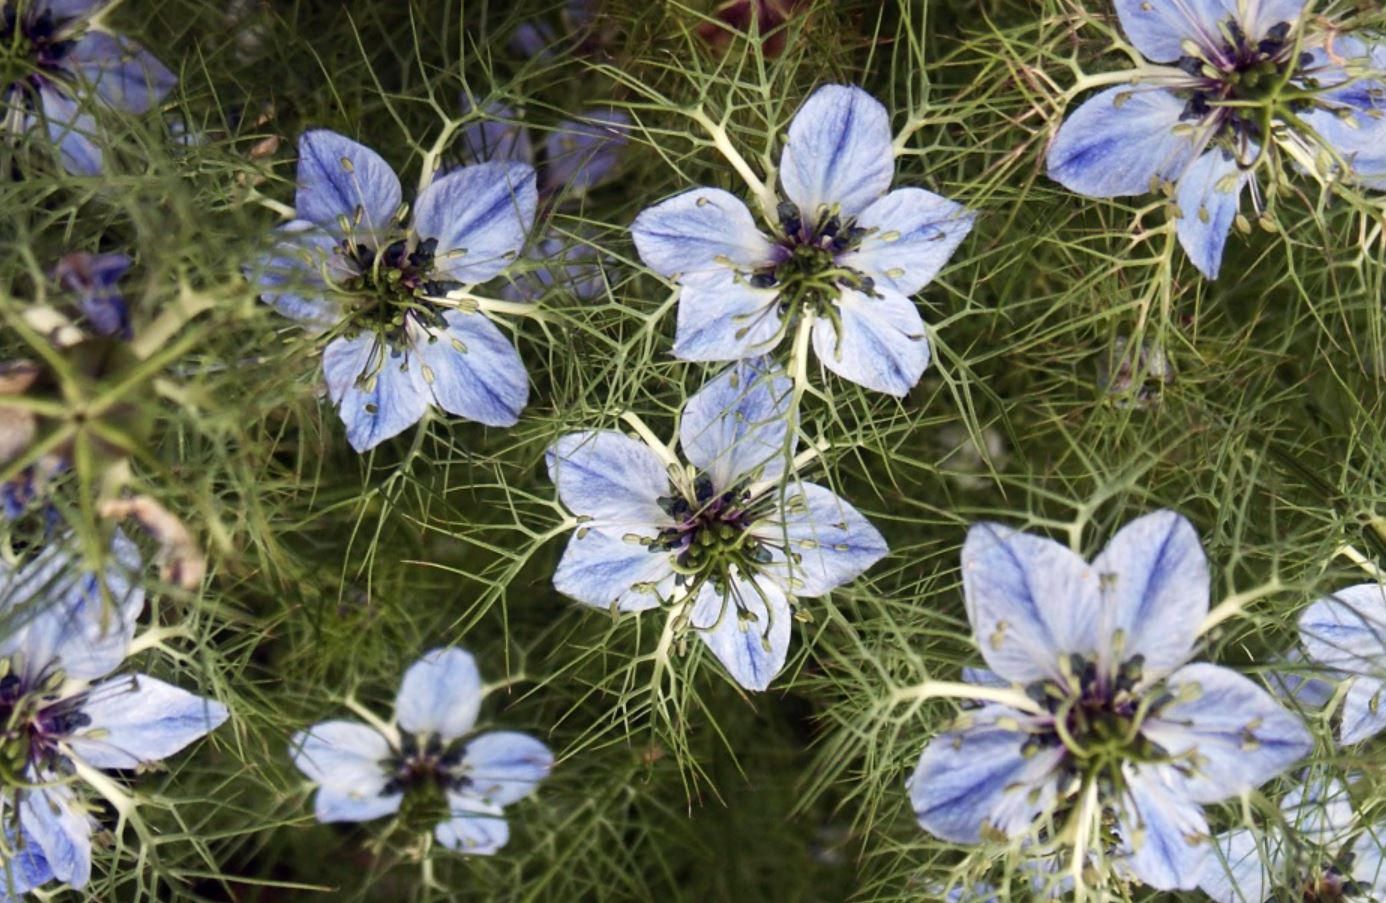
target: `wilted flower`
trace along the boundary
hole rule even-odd
[[[1163,388],[1175,381],[1176,371],[1161,343],[1152,339],[1143,339],[1135,348],[1126,336],[1118,336],[1098,361],[1098,389],[1118,407],[1147,407],[1156,402]]]
[[[1386,687],[1386,597],[1380,584],[1370,583],[1350,587],[1320,599],[1303,612],[1299,620],[1300,639],[1308,656],[1315,663],[1336,673],[1347,685],[1341,712],[1340,741],[1343,745],[1357,744],[1376,735],[1386,728],[1386,707],[1383,703],[1383,691]]]
[[[1209,573],[1193,526],[1172,511],[1158,511],[1126,525],[1090,565],[1063,545],[990,523],[972,527],[962,553],[963,592],[976,643],[995,680],[1022,686],[1030,704],[1020,707],[994,702],[966,712],[926,747],[908,787],[921,827],[957,844],[1033,835],[1040,817],[1069,817],[1074,833],[1110,844],[1125,870],[1157,889],[1196,887],[1211,849],[1202,806],[1248,791],[1282,772],[1312,748],[1303,725],[1261,688],[1228,668],[1189,662],[1209,603]]]
[[[604,430],[565,435],[548,452],[548,468],[563,503],[580,521],[553,578],[558,590],[588,605],[631,612],[672,605],[743,688],[763,691],[782,667],[789,648],[791,611],[798,599],[818,597],[862,574],[888,551],[883,538],[859,512],[828,489],[803,481],[781,486],[787,455],[793,455],[789,379],[759,359],[731,366],[689,398],[682,411],[680,441],[687,466],[618,431]]]
[[[1386,67],[1386,49],[1310,28],[1301,0],[1114,0],[1125,36],[1151,64],[1132,71],[1131,82],[1106,89],[1087,101],[1063,123],[1048,153],[1048,174],[1073,191],[1095,197],[1141,195],[1170,182],[1179,211],[1177,235],[1191,261],[1208,278],[1217,278],[1228,233],[1238,214],[1242,191],[1250,184],[1258,213],[1262,208],[1253,171],[1269,163],[1273,151],[1325,178],[1340,173],[1345,163],[1353,178],[1370,187],[1386,188],[1386,84],[1363,75]]]
[[[110,675],[125,661],[145,595],[134,579],[142,563],[133,545],[117,532],[107,566],[98,574],[82,569],[56,545],[45,547],[34,559],[16,570],[0,565],[0,617],[7,631],[0,643],[0,807],[13,857],[5,856],[7,877],[16,893],[51,877],[79,889],[90,877],[93,820],[89,804],[78,795],[83,782],[109,798],[110,783],[99,771],[136,769],[168,757],[222,724],[228,716],[224,707],[143,674]]]
[[[103,171],[103,152],[91,139],[97,128],[89,108],[96,101],[121,112],[143,114],[161,101],[177,83],[175,75],[135,42],[96,28],[91,21],[108,0],[4,0],[0,5],[0,43],[22,76],[0,86],[0,106],[6,110],[8,124],[0,123],[0,130],[15,128],[16,117],[26,132],[43,127],[60,151],[63,167],[73,174],[94,175]]]
[[[1259,903],[1280,898],[1276,892],[1285,891],[1285,899],[1309,901],[1371,901],[1386,899],[1386,876],[1381,845],[1386,834],[1386,823],[1355,830],[1353,808],[1347,787],[1337,778],[1310,777],[1286,794],[1279,809],[1284,822],[1259,831],[1243,826],[1214,837],[1218,861],[1209,865],[1199,887],[1217,903]]]
[[[919,188],[890,189],[894,167],[893,139],[887,112],[880,103],[859,88],[831,85],[818,89],[794,116],[780,163],[780,183],[789,200],[778,204],[772,238],[760,231],[748,207],[732,194],[716,188],[696,188],[643,211],[631,228],[639,253],[649,267],[680,285],[674,355],[689,361],[735,361],[772,351],[801,317],[811,318],[813,346],[822,364],[842,377],[870,389],[903,397],[918,381],[931,358],[923,323],[911,297],[933,279],[971,228],[974,216],[959,205]]]
[[[381,157],[370,149],[328,130],[312,130],[300,137],[295,219],[276,228],[277,246],[249,275],[259,283],[263,299],[308,328],[333,334],[322,356],[329,396],[338,407],[352,447],[363,453],[419,421],[431,406],[491,426],[513,426],[528,400],[528,376],[515,347],[475,304],[448,298],[496,276],[516,259],[534,222],[537,201],[534,169],[522,163],[492,162],[463,167],[433,179],[420,193],[407,226],[399,179]]]
[[[510,833],[502,808],[529,795],[551,769],[554,757],[544,744],[524,734],[505,731],[473,733],[483,697],[481,680],[472,655],[458,648],[440,648],[426,654],[406,671],[396,699],[394,723],[369,725],[343,720],[321,722],[294,736],[291,753],[298,768],[318,785],[314,811],[319,822],[367,821],[400,812],[405,805],[436,823],[433,833],[437,842],[452,851],[490,856],[506,844]]]

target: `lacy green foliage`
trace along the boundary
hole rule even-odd
[[[1206,639],[1206,657],[1258,674],[1295,643],[1294,616],[1320,592],[1363,579],[1354,562],[1386,556],[1383,390],[1386,349],[1381,199],[1284,186],[1273,229],[1233,235],[1219,282],[1204,282],[1176,249],[1167,202],[1152,197],[1105,202],[1076,197],[1043,177],[1043,148],[1087,79],[1126,65],[1107,4],[1062,0],[847,0],[806,4],[778,57],[744,34],[715,51],[694,33],[714,4],[609,0],[591,25],[568,32],[559,2],[123,3],[108,14],[181,76],[164,117],[108,118],[110,175],[97,181],[64,176],[36,140],[0,147],[0,207],[0,308],[4,358],[33,357],[40,338],[17,326],[28,306],[59,301],[47,273],[67,250],[122,250],[136,258],[125,290],[152,354],[131,399],[154,427],[119,475],[77,466],[54,490],[61,517],[95,555],[108,528],[91,501],[122,487],[152,496],[189,523],[211,562],[205,587],[193,593],[153,581],[153,622],[179,629],[141,665],[227,703],[233,720],[200,748],[139,781],[137,819],[100,842],[89,899],[290,900],[318,889],[334,900],[922,900],[983,878],[1030,900],[1018,855],[964,854],[918,830],[902,784],[928,738],[958,707],[911,691],[975,663],[956,570],[966,524],[987,516],[1048,533],[1090,554],[1123,522],[1154,507],[1175,507],[1195,523],[1215,569],[1214,602],[1236,602]],[[765,695],[741,693],[698,643],[661,644],[661,618],[610,617],[559,597],[550,583],[568,525],[543,468],[543,450],[563,432],[620,425],[627,410],[668,436],[681,403],[716,369],[672,359],[673,290],[641,267],[626,228],[644,206],[693,184],[750,196],[716,144],[722,140],[762,175],[778,156],[778,136],[810,89],[829,80],[860,84],[887,105],[898,133],[897,182],[924,186],[979,211],[976,228],[941,276],[918,297],[936,359],[917,390],[899,403],[814,370],[801,411],[802,444],[825,449],[800,472],[849,498],[886,535],[892,554],[861,580],[809,605],[785,671]],[[561,281],[511,324],[533,383],[519,426],[502,432],[434,415],[365,457],[353,454],[320,390],[319,346],[259,302],[240,274],[293,194],[293,143],[304,127],[327,126],[379,150],[408,180],[441,132],[469,121],[461,96],[511,105],[537,139],[563,117],[599,101],[627,111],[635,124],[615,181],[540,214],[540,225],[602,249],[603,288],[586,300]],[[387,712],[402,669],[426,648],[464,644],[500,686],[487,706],[490,720],[543,737],[559,757],[552,777],[514,813],[512,843],[495,859],[464,859],[381,825],[319,826],[285,748],[293,731],[338,712],[347,698]],[[1335,752],[1330,727],[1311,712],[1325,762],[1362,775],[1361,811],[1380,811],[1385,773],[1369,747]],[[1275,785],[1214,812],[1219,829],[1274,809]],[[525,21],[544,21],[555,36],[548,54],[526,57],[507,43]],[[1365,29],[1386,25],[1372,3],[1328,2],[1318,10]],[[34,523],[4,525],[16,557],[34,540]],[[1113,888],[1114,899],[1197,899]]]

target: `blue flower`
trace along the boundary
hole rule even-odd
[[[862,574],[888,551],[882,536],[852,505],[820,485],[795,481],[783,487],[786,457],[794,450],[788,378],[759,360],[738,363],[712,380],[689,399],[682,410],[679,441],[689,465],[676,464],[644,443],[611,429],[565,435],[548,451],[548,468],[563,503],[580,521],[555,572],[554,583],[562,593],[592,606],[634,612],[667,605],[674,619],[684,618],[740,686],[763,691],[785,663],[790,640],[790,622],[797,599],[818,597]]]
[[[1277,891],[1286,891],[1295,900],[1376,900],[1386,898],[1386,871],[1382,867],[1382,841],[1386,834],[1386,823],[1355,829],[1353,808],[1347,787],[1335,777],[1310,777],[1286,794],[1280,805],[1281,822],[1260,831],[1245,827],[1218,834],[1214,839],[1218,861],[1207,869],[1199,887],[1216,903],[1257,903],[1278,898]]]
[[[441,798],[441,817],[433,831],[436,841],[452,851],[490,856],[506,844],[510,833],[502,808],[530,794],[552,769],[553,755],[543,743],[523,734],[505,731],[473,734],[484,693],[473,656],[458,648],[439,648],[428,653],[407,669],[396,699],[394,724],[383,724],[338,720],[319,723],[293,737],[291,753],[298,768],[316,784],[315,814],[320,823],[368,821],[398,812],[407,799]]]
[[[0,87],[0,107],[20,111],[25,131],[43,128],[60,151],[62,166],[72,174],[97,175],[103,170],[103,152],[91,138],[98,129],[88,108],[95,101],[121,112],[143,114],[161,101],[177,83],[176,76],[135,42],[100,30],[91,22],[107,0],[2,0],[0,6],[0,42],[7,54],[18,57],[19,68],[25,75]]]
[[[799,316],[811,318],[814,350],[823,365],[844,378],[873,390],[903,397],[917,382],[931,359],[923,322],[911,298],[935,277],[971,228],[973,216],[960,205],[916,187],[889,190],[895,165],[889,116],[882,105],[859,88],[831,85],[818,89],[794,116],[780,163],[780,184],[789,200],[779,204],[771,237],[761,231],[747,206],[729,192],[706,187],[684,192],[640,213],[631,230],[644,264],[678,284],[679,296],[674,355],[689,361],[735,361],[774,350]]]
[[[132,543],[117,532],[108,562],[100,574],[81,568],[57,545],[48,546],[19,570],[0,565],[0,618],[8,631],[0,642],[5,677],[0,680],[0,746],[4,751],[3,773],[16,777],[0,788],[0,809],[8,826],[18,824],[19,864],[9,872],[17,887],[46,875],[79,889],[90,879],[92,818],[89,806],[78,794],[81,783],[102,770],[133,770],[165,759],[225,722],[226,708],[143,674],[112,675],[127,655],[145,595],[134,579],[142,563]]]
[[[12,828],[5,828],[3,854],[0,858],[0,903],[10,903],[21,898],[29,891],[40,887],[53,879],[54,874],[36,840],[22,829],[16,834]]]
[[[73,252],[62,256],[55,269],[54,277],[63,288],[75,294],[86,323],[94,334],[129,340],[132,336],[128,304],[117,286],[131,264],[131,258],[121,253],[95,254],[88,252]]]
[[[1247,791],[1277,775],[1309,751],[1312,741],[1302,724],[1261,688],[1228,668],[1189,662],[1209,603],[1209,572],[1196,534],[1186,519],[1162,510],[1127,524],[1090,565],[1063,545],[991,523],[971,528],[962,553],[963,593],[976,644],[995,677],[1023,688],[1031,704],[1023,707],[994,702],[966,712],[927,746],[908,785],[919,823],[932,834],[960,844],[991,838],[1022,839],[1035,832],[1041,815],[1108,844],[1128,872],[1157,889],[1196,887],[1211,849],[1202,806]]]
[[[1237,215],[1243,191],[1271,150],[1327,179],[1338,169],[1333,154],[1347,162],[1354,176],[1370,187],[1386,188],[1386,83],[1360,78],[1363,71],[1386,68],[1386,48],[1368,48],[1356,39],[1300,34],[1304,0],[1166,0],[1114,0],[1121,26],[1135,48],[1154,65],[1133,70],[1130,82],[1105,89],[1087,101],[1063,123],[1048,153],[1048,174],[1069,189],[1094,198],[1140,195],[1172,182],[1179,212],[1176,233],[1190,260],[1209,279],[1217,277],[1229,231]],[[1268,124],[1275,146],[1266,147]]]
[[[1317,601],[1302,613],[1299,622],[1300,638],[1309,659],[1341,678],[1346,685],[1341,714],[1340,743],[1345,746],[1359,743],[1376,735],[1386,728],[1386,706],[1382,694],[1386,686],[1386,596],[1381,585],[1371,583],[1349,587]]]
[[[351,446],[361,453],[417,423],[431,406],[489,426],[513,426],[528,401],[528,376],[517,351],[474,301],[458,302],[448,297],[496,276],[517,258],[536,214],[535,174],[527,164],[492,162],[463,167],[432,180],[418,195],[409,227],[402,226],[402,190],[397,176],[374,151],[333,132],[314,129],[300,138],[296,219],[277,228],[278,243],[267,259],[247,273],[262,288],[262,299],[310,329],[334,334],[322,355],[329,397],[338,406]]]

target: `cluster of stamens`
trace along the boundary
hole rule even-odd
[[[354,264],[359,273],[340,286],[346,293],[361,297],[358,322],[388,337],[396,337],[402,334],[406,319],[411,316],[435,328],[445,328],[439,308],[428,300],[461,287],[459,282],[430,279],[437,242],[431,238],[410,249],[407,239],[400,238],[379,251],[366,244],[349,241],[342,246],[341,253]]]
[[[674,525],[667,527],[647,543],[650,552],[672,555],[676,572],[675,582],[682,587],[710,579],[724,587],[733,566],[742,574],[752,573],[757,565],[771,562],[773,553],[764,543],[747,531],[755,516],[754,507],[744,486],[717,493],[709,476],[703,473],[694,480],[690,498],[681,494],[658,499],[660,506],[674,521]]]
[[[21,11],[14,3],[5,3],[0,14],[3,18],[0,22],[0,83],[8,85],[23,81],[38,87],[44,77],[62,70],[62,64],[75,43],[70,35],[59,39],[58,34],[65,22],[57,21],[50,10],[44,9],[35,14],[32,10]]]
[[[7,786],[23,786],[32,782],[31,772],[36,770],[45,772],[62,771],[68,768],[67,759],[58,752],[57,744],[61,739],[90,724],[90,717],[80,709],[81,700],[77,697],[62,699],[58,694],[65,680],[63,672],[55,670],[46,673],[36,682],[26,681],[19,672],[15,660],[0,659],[0,721],[0,775]]]
[[[436,732],[421,738],[410,733],[402,737],[398,753],[381,764],[392,775],[380,795],[386,796],[404,792],[438,789],[443,791],[459,789],[470,783],[470,778],[456,773],[465,754],[466,744],[458,739],[446,744]]]
[[[1236,20],[1229,17],[1218,26],[1224,44],[1217,52],[1199,48],[1198,55],[1184,55],[1176,65],[1195,79],[1182,115],[1185,120],[1215,120],[1220,133],[1239,139],[1262,140],[1261,123],[1266,108],[1281,106],[1292,111],[1308,107],[1310,102],[1299,98],[1282,100],[1280,94],[1296,69],[1311,64],[1313,57],[1307,53],[1296,54],[1291,23],[1281,22],[1270,28],[1261,40],[1251,41]]]
[[[1364,892],[1346,875],[1350,874],[1354,855],[1351,851],[1346,851],[1342,856],[1340,861],[1325,867],[1321,873],[1313,877],[1301,878],[1298,897],[1293,890],[1284,898],[1290,903],[1343,903],[1350,899],[1354,899]],[[1280,898],[1273,897],[1265,903],[1279,903]]]

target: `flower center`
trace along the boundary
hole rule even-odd
[[[41,679],[31,684],[23,678],[14,659],[2,659],[0,665],[0,724],[0,784],[13,786],[26,785],[33,780],[25,774],[36,768],[48,772],[65,769],[67,760],[57,750],[58,741],[90,723],[90,717],[80,710],[82,697],[59,698],[58,693],[65,680],[64,672],[57,670],[45,672]]]
[[[724,586],[734,565],[742,575],[752,573],[757,566],[772,561],[770,550],[747,530],[755,517],[748,491],[742,486],[720,493],[716,491],[709,475],[701,474],[694,481],[691,497],[682,495],[659,498],[659,505],[674,519],[675,524],[662,530],[656,538],[649,541],[649,552],[672,553],[675,566],[677,586],[694,585],[711,578],[718,586]]]
[[[1279,96],[1296,70],[1313,60],[1308,53],[1295,55],[1294,42],[1289,39],[1292,26],[1289,22],[1276,23],[1261,40],[1250,40],[1235,19],[1229,18],[1219,24],[1223,44],[1215,51],[1203,51],[1208,57],[1185,55],[1176,64],[1198,82],[1189,95],[1182,118],[1188,120],[1216,119],[1221,133],[1260,140],[1261,120],[1267,111],[1282,104]],[[1293,110],[1308,106],[1305,101],[1295,100],[1283,105]]]
[[[14,2],[5,3],[0,13],[0,55],[0,83],[9,85],[26,80],[34,80],[40,75],[62,69],[62,63],[75,43],[70,37],[59,39],[57,34],[67,22],[56,21],[51,11],[45,9],[36,15],[30,10],[21,11]]]
[[[1295,897],[1292,889],[1284,898],[1291,903],[1343,903],[1363,892],[1334,865],[1325,866],[1321,873],[1316,876],[1301,879],[1299,896]],[[1343,865],[1350,869],[1353,854],[1349,852],[1343,855],[1346,860]],[[1279,898],[1273,898],[1266,903],[1278,903]]]
[[[781,236],[775,262],[755,271],[748,280],[753,287],[778,289],[780,313],[788,315],[804,310],[810,315],[826,316],[836,321],[835,303],[845,288],[875,295],[872,278],[839,263],[841,256],[857,248],[868,230],[857,226],[854,219],[843,220],[837,213],[826,212],[818,224],[811,227],[804,223],[796,205],[782,201],[777,210],[781,228]]]

